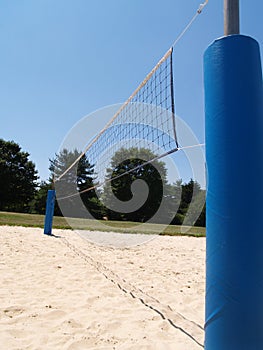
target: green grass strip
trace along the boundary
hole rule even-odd
[[[181,233],[184,232],[181,226],[173,225],[165,226],[167,225],[147,223],[146,224],[124,221],[100,221],[89,219],[68,218],[67,222],[66,218],[54,216],[53,223],[53,228],[62,229],[72,229],[73,226],[76,229],[94,231],[101,231],[101,223],[103,223],[103,231],[110,232],[110,231],[122,233],[137,233],[161,235],[178,236],[184,236],[205,237],[205,228],[201,227],[187,227],[186,233]],[[0,225],[32,227],[38,227],[43,228],[45,216],[43,215],[6,212],[0,212]],[[68,222],[69,222],[73,225],[71,226]]]

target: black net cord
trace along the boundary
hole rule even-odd
[[[173,127],[174,137],[177,148],[179,147],[178,143],[176,130],[175,115],[175,110],[174,93],[174,88],[173,71],[173,47],[172,50],[170,57],[170,79],[171,97],[171,101],[172,119]]]

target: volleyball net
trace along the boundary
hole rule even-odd
[[[152,159],[146,159],[147,163],[163,157],[168,154],[175,152],[178,148],[175,117],[174,89],[173,72],[173,50],[171,47],[163,57],[146,77],[134,92],[120,108],[100,132],[91,140],[87,146],[65,170],[61,169],[56,169],[56,177],[53,181],[58,182],[64,180],[74,173],[78,164],[84,156],[95,168],[95,172],[98,178],[98,182],[95,186],[101,186],[105,180],[105,172],[109,165],[109,160],[122,147],[126,149],[134,148],[141,149],[148,149],[156,156]],[[88,187],[85,191],[89,191]]]
[[[129,149],[149,149],[152,157],[145,159],[139,166],[141,167],[156,160],[175,152],[180,149],[178,141],[176,126],[174,94],[175,90],[173,74],[173,47],[183,35],[190,26],[194,20],[201,12],[207,1],[203,4],[201,4],[195,15],[179,36],[171,47],[141,83],[129,98],[120,107],[98,134],[94,136],[83,150],[75,154],[75,159],[71,159],[71,162],[63,167],[55,166],[53,170],[55,184],[59,185],[60,190],[59,199],[67,199],[75,196],[81,193],[91,191],[98,187],[102,187],[106,182],[114,180],[114,176],[109,179],[107,176],[107,170],[110,166],[110,161],[115,154],[122,148]],[[75,188],[67,184],[74,182],[71,178],[77,175],[79,165],[85,158],[90,165],[94,167],[93,173],[89,175],[96,177],[96,183],[92,182],[90,187],[80,188],[76,184]],[[130,168],[125,172],[118,174],[118,177],[123,176],[136,170],[138,166],[134,169]]]

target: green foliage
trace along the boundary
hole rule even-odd
[[[30,213],[35,214],[45,214],[46,208],[46,202],[48,190],[52,189],[53,188],[53,184],[49,181],[50,182],[46,182],[42,181],[36,190],[34,198],[30,204]],[[55,201],[54,215],[58,216],[62,216],[62,214],[58,205],[57,201]]]
[[[189,226],[195,225],[198,226],[205,226],[205,205],[204,207],[205,199],[205,191],[201,189],[200,184],[192,179],[187,183],[182,184],[182,181],[179,181],[173,186],[181,188],[181,198],[179,207],[178,211],[173,220],[171,224],[179,225],[183,224]]]
[[[30,203],[34,196],[36,189],[38,176],[33,162],[29,160],[29,153],[22,151],[20,146],[13,141],[6,141],[0,138],[0,184],[1,182],[0,191],[0,210],[20,212],[28,212],[30,207]]]
[[[171,185],[167,183],[167,172],[164,162],[156,160],[148,164],[142,165],[147,161],[157,157],[148,149],[129,148],[131,149],[120,148],[111,159],[111,168],[107,169],[107,180],[114,179],[104,186],[104,191],[103,196],[106,207],[110,207],[111,209],[106,209],[106,216],[111,220],[121,220],[137,222],[145,222],[152,218],[162,203],[162,214],[155,223],[165,223],[172,222],[172,224],[179,225],[185,224],[190,226],[194,225],[205,226],[205,208],[202,208],[205,198],[205,192],[196,181],[191,179],[188,183],[182,183],[182,179]],[[116,198],[124,203],[131,200],[133,196],[131,188],[134,181],[139,179],[145,181],[147,184],[149,191],[147,199],[143,205],[138,209],[129,213],[112,210],[112,205]]]
[[[173,188],[167,184],[167,171],[164,162],[156,160],[147,164],[143,164],[157,156],[148,149],[142,148],[139,149],[134,147],[129,149],[122,148],[116,152],[111,161],[111,168],[107,169],[107,174],[106,178],[109,180],[114,179],[104,187],[104,200],[106,205],[114,203],[114,195],[119,200],[125,202],[130,201],[133,196],[131,188],[132,185],[135,180],[142,180],[147,184],[149,192],[148,196],[144,204],[138,209],[129,213],[121,213],[107,208],[107,215],[110,220],[123,220],[141,222],[145,222],[152,218],[160,206],[163,199],[164,201],[164,205],[166,209],[162,211],[162,215],[158,219],[158,223],[165,222],[173,210],[174,203],[170,199],[173,195]],[[129,171],[129,174],[121,175]]]
[[[182,225],[185,217],[185,215],[178,213],[177,212],[173,219],[172,224],[177,225]]]
[[[30,213],[35,214],[45,214],[46,203],[46,199],[48,190],[52,188],[51,184],[49,184],[43,181],[39,186],[36,192],[35,193],[34,199],[31,201],[30,206]]]
[[[82,156],[76,164],[69,169],[69,167],[79,158],[80,154],[77,150],[71,151],[64,149],[51,160],[49,169],[51,173],[51,179],[59,179],[56,183],[57,196],[60,197],[70,196],[79,192],[81,193],[80,196],[84,206],[80,205],[79,196],[73,196],[64,200],[64,202],[59,202],[63,207],[63,214],[67,216],[76,217],[87,217],[87,211],[96,218],[101,218],[103,215],[103,208],[96,194],[95,189],[84,191],[93,187],[96,183],[96,177],[94,171],[94,165],[91,165],[85,155]],[[68,168],[69,170],[64,174],[64,173]],[[58,178],[62,175],[61,179]]]
[[[200,190],[198,190],[193,192],[192,199],[188,206],[184,222],[185,225],[190,226],[197,225],[197,221],[199,222],[199,226],[203,221],[204,217],[203,218],[200,216],[204,215],[203,209],[205,201],[205,192]]]

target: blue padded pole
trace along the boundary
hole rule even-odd
[[[204,58],[206,133],[206,155],[208,180],[207,197],[207,245],[206,268],[206,305],[205,350],[256,350],[263,349],[263,99],[262,76],[259,46],[254,39],[241,35],[233,35],[218,39],[207,48]]]
[[[52,227],[54,211],[55,199],[55,190],[48,190],[46,205],[45,223],[44,228],[44,234],[52,235]]]

